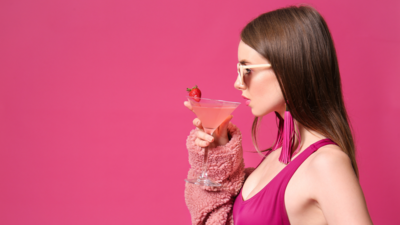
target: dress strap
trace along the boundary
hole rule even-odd
[[[294,173],[303,162],[312,154],[320,148],[326,145],[333,144],[338,145],[330,139],[328,138],[325,139],[322,139],[312,144],[308,147],[294,159],[288,164],[287,169],[285,166],[286,172],[286,179],[289,180]]]
[[[302,159],[303,158],[305,159],[301,160],[302,161],[304,161],[310,155],[321,147],[329,144],[333,144],[338,145],[330,139],[328,138],[325,139],[322,139],[316,142],[311,145],[306,149],[304,150],[304,154],[300,154],[297,158],[303,155]],[[271,152],[276,150],[269,150],[260,161],[256,167],[255,167],[256,169]],[[305,158],[304,157],[304,155],[306,155]],[[301,164],[303,162],[299,163]],[[306,153],[307,152],[309,153]]]
[[[317,150],[321,147],[329,144],[332,144],[339,145],[335,143],[335,142],[328,138],[325,139],[323,139],[314,143],[313,146],[314,144],[315,151]]]

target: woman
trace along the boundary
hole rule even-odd
[[[237,127],[230,122],[231,116],[220,126],[213,136],[208,135],[202,130],[201,121],[196,118],[193,122],[197,128],[191,132],[187,140],[191,167],[188,177],[195,177],[200,170],[202,155],[201,147],[209,146],[209,176],[216,181],[222,183],[222,187],[203,187],[186,183],[185,198],[194,224],[234,224],[239,225],[278,224],[316,224],[372,224],[358,179],[358,170],[355,158],[355,149],[348,119],[342,96],[340,76],[335,49],[329,30],[324,20],[316,10],[307,6],[292,6],[263,14],[249,23],[242,31],[238,51],[238,71],[239,75],[234,85],[242,94],[255,117],[252,135],[257,151],[256,135],[259,118],[274,111],[279,121],[278,137],[273,147],[265,150],[265,157],[255,169],[250,168],[244,169],[241,145],[241,134]],[[184,102],[185,106],[191,109],[190,103]]]

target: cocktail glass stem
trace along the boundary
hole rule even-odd
[[[209,151],[208,147],[203,148],[204,150],[204,155],[203,166],[203,170],[201,174],[201,178],[207,179],[208,177],[207,173],[208,165],[208,149]]]
[[[209,178],[208,175],[207,171],[208,169],[208,160],[209,146],[202,148],[204,151],[204,156],[203,160],[202,171],[199,177],[194,179],[185,179],[186,182],[191,183],[198,185],[205,186],[215,186],[217,187],[222,185],[218,183],[217,183]],[[209,134],[212,135],[212,134],[213,133]]]

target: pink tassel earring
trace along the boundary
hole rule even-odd
[[[284,116],[283,135],[282,146],[281,155],[280,153],[279,161],[285,164],[287,164],[291,162],[292,150],[294,143],[295,134],[294,125],[294,121],[292,116],[288,108],[287,103],[286,106],[286,110]],[[295,152],[296,152],[300,149],[300,142],[299,144],[298,147]],[[298,140],[300,141],[300,135],[298,135]]]
[[[277,116],[279,120],[278,129],[277,137],[276,138],[275,143],[272,148],[272,152],[273,151],[277,149],[282,146],[282,136],[284,125],[284,120],[279,116]]]

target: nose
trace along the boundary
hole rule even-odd
[[[238,76],[234,84],[234,87],[238,90],[242,90],[246,89],[246,85],[245,87],[244,82],[242,85],[239,78],[239,76]]]

